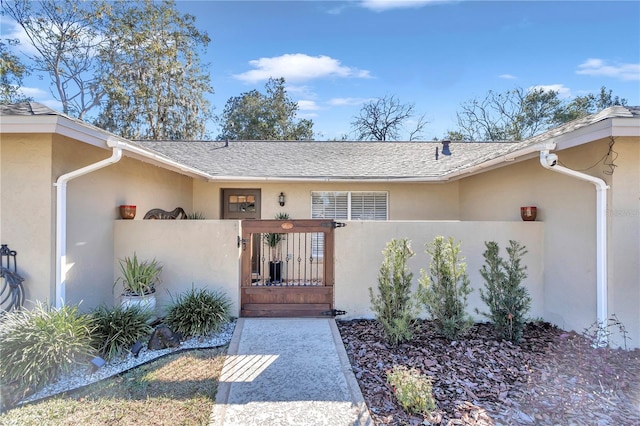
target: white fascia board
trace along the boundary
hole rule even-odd
[[[612,136],[629,137],[640,137],[640,117],[635,117],[633,118],[616,118],[612,119]]]
[[[108,149],[114,146],[114,140],[121,139],[116,136],[108,132],[80,121],[76,121],[60,115],[38,115],[22,116],[17,115],[13,116],[2,116],[0,123],[2,133],[25,134],[58,134],[98,147]]]
[[[557,145],[557,150],[562,150],[610,137],[640,137],[640,118],[634,117],[632,118],[613,118],[607,119],[559,136],[552,139]]]
[[[116,146],[122,149],[125,156],[165,169],[194,178],[209,180],[213,177],[212,176],[200,170],[180,163],[166,156],[149,151],[145,149],[131,144],[127,141],[123,139],[116,142]]]

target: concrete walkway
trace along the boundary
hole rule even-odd
[[[242,425],[326,425],[330,426],[351,425],[373,425],[358,385],[352,371],[334,319],[267,319],[241,318],[237,322],[223,369],[214,409],[211,416],[211,425],[221,426]]]

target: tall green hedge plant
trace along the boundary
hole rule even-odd
[[[480,290],[480,298],[485,302],[489,309],[488,313],[477,311],[491,321],[499,338],[511,341],[516,343],[521,339],[526,321],[526,315],[530,308],[531,300],[527,289],[521,284],[526,277],[526,267],[521,262],[522,257],[527,253],[526,247],[511,239],[506,250],[509,257],[505,260],[499,254],[499,246],[495,241],[485,242],[486,249],[483,255],[485,262],[480,271],[485,283],[485,288]]]
[[[410,246],[410,241],[406,239],[394,239],[388,242],[384,251],[384,259],[380,268],[378,279],[378,293],[374,294],[373,289],[369,288],[372,308],[384,330],[386,338],[391,344],[396,345],[408,341],[412,338],[416,323],[416,317],[418,312],[416,298],[412,295],[411,290],[413,275],[407,265],[408,260],[415,255]]]
[[[466,311],[467,297],[472,291],[466,269],[466,264],[460,253],[460,243],[456,244],[453,238],[446,239],[442,236],[437,236],[432,243],[425,244],[427,254],[431,256],[431,260],[428,274],[423,268],[419,282],[419,296],[427,311],[445,336],[450,339],[456,338],[462,334],[472,325],[473,321]]]

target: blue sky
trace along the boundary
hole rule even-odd
[[[194,15],[199,29],[206,31],[212,40],[202,58],[208,65],[215,93],[210,99],[217,113],[221,113],[228,98],[255,89],[262,91],[268,77],[286,77],[289,96],[299,103],[299,118],[312,118],[318,139],[330,139],[350,134],[350,124],[364,102],[391,94],[404,103],[414,103],[416,112],[425,114],[428,123],[422,139],[439,138],[456,127],[456,113],[462,103],[476,97],[484,97],[489,90],[501,92],[517,87],[527,88],[541,86],[557,90],[563,99],[598,91],[602,85],[613,90],[614,94],[628,99],[630,105],[640,105],[640,2],[634,1],[536,1],[377,1],[229,1],[177,0],[179,11]],[[37,101],[56,107],[46,83],[35,76],[24,82]],[[12,33],[11,23],[2,18],[2,35]],[[217,136],[217,128],[213,124],[209,129]]]

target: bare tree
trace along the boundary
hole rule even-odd
[[[99,84],[99,65],[96,53],[98,46],[102,43],[102,39],[91,25],[89,17],[81,2],[74,0],[42,0],[38,2],[27,0],[2,1],[2,11],[15,20],[23,29],[37,53],[29,58],[34,62],[34,70],[49,73],[53,86],[52,95],[63,104],[63,113],[75,116],[82,119],[88,111],[100,104],[103,92]]]
[[[564,123],[596,112],[602,109],[615,105],[626,105],[627,100],[614,95],[603,86],[598,95],[590,94],[583,96],[578,96],[569,102],[559,99],[558,92],[538,87],[530,89],[517,88],[501,93],[491,91],[482,99],[475,98],[462,104],[461,111],[457,113],[458,128],[447,133],[450,140],[489,141],[508,140],[515,141],[522,140],[540,133],[550,128]]]
[[[414,110],[416,106],[412,103],[403,104],[395,96],[387,96],[375,99],[363,105],[358,116],[354,117],[354,121],[351,122],[352,130],[358,140],[375,140],[379,141],[398,140],[401,132],[409,120],[415,116]],[[427,123],[423,114],[417,118],[415,129],[409,131],[410,141],[420,136],[422,130]]]
[[[461,135],[464,140],[476,141],[481,140],[497,141],[502,140],[521,140],[539,133],[552,125],[555,114],[562,102],[558,97],[557,92],[536,88],[528,90],[517,88],[500,94],[490,90],[484,99],[475,98],[461,105],[463,110],[457,113],[458,124],[459,128],[454,132],[457,140]]]

